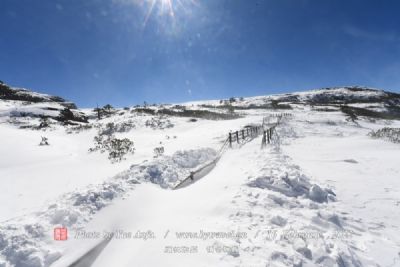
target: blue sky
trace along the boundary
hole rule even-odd
[[[218,99],[233,96],[250,96],[342,85],[362,85],[400,92],[400,1],[331,0],[171,0],[173,17],[166,0],[157,0],[152,13],[145,21],[152,0],[40,0],[0,0],[0,79],[11,85],[24,87],[64,97],[75,102],[82,108],[109,103],[118,106],[126,106],[144,102],[155,103],[179,102],[197,99]]]

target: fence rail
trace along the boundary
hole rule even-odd
[[[229,132],[228,137],[229,146],[231,149],[234,142],[235,144],[235,142],[239,144],[242,142],[240,141],[244,142],[250,139],[251,140],[258,136],[262,133],[263,128],[263,124],[258,126],[254,126],[246,127],[240,130],[233,132]]]
[[[227,139],[226,138],[224,142],[219,150],[215,159],[196,170],[191,172],[189,176],[188,176],[177,184],[173,189],[177,189],[185,187],[195,181],[199,179],[209,173],[215,166],[224,153],[228,148],[232,148],[234,144],[242,144],[250,141],[262,134],[263,135],[262,144],[263,149],[267,143],[270,143],[276,127],[279,123],[283,115],[281,116],[270,116],[272,117],[276,117],[278,118],[277,122],[271,124],[266,122],[265,118],[262,125],[247,126],[239,130],[233,132],[229,132]]]

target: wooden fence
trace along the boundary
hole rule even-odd
[[[270,143],[276,127],[279,122],[272,124],[268,124],[248,126],[244,127],[243,129],[228,133],[228,137],[224,142],[219,150],[215,159],[203,166],[196,170],[191,172],[190,175],[178,183],[173,189],[177,189],[185,187],[208,174],[216,165],[219,160],[223,154],[228,148],[232,148],[236,144],[244,144],[263,134],[262,144],[262,148],[266,147],[267,142]]]
[[[239,144],[255,138],[261,134],[263,130],[263,125],[258,125],[260,126],[247,126],[243,129],[233,132],[229,132],[228,137],[229,147],[232,148],[233,143],[237,143]]]

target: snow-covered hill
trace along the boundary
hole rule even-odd
[[[395,142],[400,128],[399,113],[400,94],[359,87],[332,88],[277,95],[184,103],[179,105],[145,106],[120,109],[109,106],[96,109],[77,109],[60,98],[13,88],[2,84],[0,88],[0,204],[0,266],[36,267],[51,266],[69,266],[102,240],[105,233],[117,233],[96,258],[84,257],[85,266],[349,266],[400,266],[400,239],[397,234],[400,228],[399,198],[400,188],[399,145]],[[171,190],[191,173],[219,157],[221,148],[230,133],[252,125],[271,125],[283,114],[271,143],[261,150],[262,136],[232,144],[232,148],[225,150],[215,167],[201,179],[182,189]],[[54,241],[53,232],[55,227],[67,227],[68,241]],[[391,129],[376,133],[381,128]]]
[[[11,87],[1,82],[0,83],[0,119],[1,121],[13,119],[17,122],[25,123],[21,118],[46,118],[62,122],[70,121],[71,122],[86,122],[87,120],[82,113],[77,110],[77,106],[73,103],[67,101],[60,97],[36,92],[27,89]],[[70,110],[72,112],[67,115],[62,113],[66,110]]]
[[[59,103],[65,107],[71,108],[73,109],[77,107],[73,102],[68,102],[64,99],[58,96],[52,96],[47,94],[39,93],[23,88],[19,88],[11,87],[4,83],[0,81],[0,99],[5,100],[10,100],[27,102],[36,103],[50,102]]]

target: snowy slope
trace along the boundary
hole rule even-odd
[[[202,101],[159,107],[116,109],[99,120],[93,110],[76,110],[89,118],[89,122],[70,125],[51,119],[47,128],[21,127],[21,125],[40,125],[40,117],[22,115],[18,110],[27,109],[36,115],[47,109],[49,117],[58,115],[56,101],[24,104],[14,100],[0,100],[0,141],[0,184],[3,189],[0,197],[0,218],[0,266],[68,266],[102,240],[102,234],[118,231],[127,234],[111,240],[91,266],[363,266],[400,266],[400,240],[396,234],[400,227],[398,211],[400,166],[396,164],[400,154],[398,144],[371,138],[367,133],[385,127],[400,128],[399,120],[386,120],[364,112],[364,108],[377,112],[389,107],[392,112],[398,105],[397,95],[378,90],[347,87],[270,96],[236,99],[231,103],[237,116],[211,116],[214,120],[200,118],[215,113],[230,114],[226,101]],[[279,125],[272,143],[261,151],[261,137],[227,150],[212,171],[197,182],[179,190],[170,190],[194,170],[213,160],[228,134],[247,125],[260,124],[266,117],[273,121],[276,114],[291,113]],[[134,153],[125,155],[126,159],[115,163],[110,162],[105,153],[87,151],[94,146],[94,137],[110,132],[117,138],[128,138],[134,142]],[[69,241],[53,241],[53,229],[60,226],[68,227]],[[343,104],[362,109],[355,119],[340,108]],[[173,116],[159,115],[156,110],[174,110]],[[42,136],[48,137],[49,146],[38,146]],[[154,149],[161,147],[166,153],[156,156]],[[100,232],[100,238],[83,234]],[[189,111],[203,110],[211,113],[194,113]],[[185,117],[186,111],[195,118]]]
[[[28,122],[32,118],[42,118],[50,119],[66,123],[86,122],[86,119],[82,112],[78,111],[75,104],[67,101],[60,97],[35,92],[27,89],[11,87],[3,83],[0,83],[0,122],[10,122],[16,124],[20,127],[32,128],[36,126]],[[66,110],[70,111],[71,115],[67,118],[62,112]]]
[[[76,108],[75,104],[71,102],[68,102],[64,99],[58,96],[54,96],[42,93],[35,92],[24,88],[20,88],[12,87],[0,81],[0,99],[5,100],[21,101],[26,102],[36,103],[51,102],[58,103],[66,107],[72,108]]]

